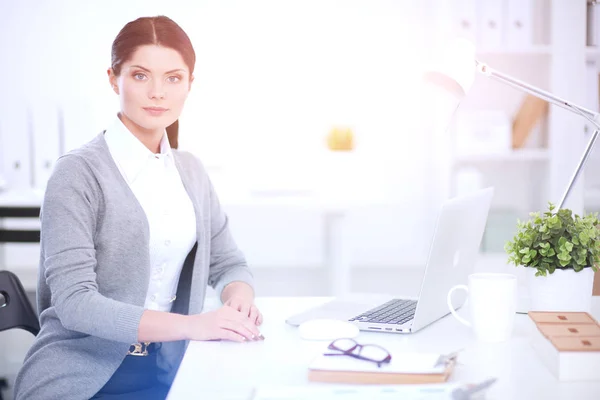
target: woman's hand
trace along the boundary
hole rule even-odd
[[[234,295],[227,300],[224,304],[240,312],[248,317],[250,321],[257,325],[261,325],[263,321],[263,317],[253,301],[243,297]]]
[[[226,305],[214,311],[189,316],[187,331],[187,337],[191,340],[203,341],[208,340],[224,339],[239,342],[261,340],[262,336],[259,331],[255,323],[245,314],[229,306]]]
[[[263,321],[263,316],[255,305],[254,302],[254,292],[251,286],[243,282],[236,281],[227,285],[222,291],[221,298],[224,305],[229,306],[239,311],[246,316],[257,325],[261,325]]]

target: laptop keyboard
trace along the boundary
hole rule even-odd
[[[373,323],[394,324],[401,325],[413,318],[416,309],[417,301],[413,300],[408,300],[394,299],[378,307],[372,309],[353,318],[348,321],[369,322]]]

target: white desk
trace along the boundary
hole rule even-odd
[[[267,339],[263,342],[242,343],[224,342],[192,342],[189,346],[167,400],[199,399],[248,399],[253,387],[260,385],[318,385],[307,381],[307,365],[313,357],[323,351],[328,343],[303,341],[298,336],[297,329],[284,323],[287,316],[325,302],[328,298],[258,298],[257,303],[266,318],[261,331]],[[362,332],[356,339],[363,343],[378,343],[393,353],[402,351],[445,352],[463,349],[459,357],[459,363],[450,379],[451,382],[478,382],[492,376],[499,379],[487,393],[487,399],[511,400],[522,399],[600,399],[600,382],[559,382],[541,361],[528,343],[528,315],[517,315],[512,340],[499,344],[484,344],[476,342],[470,330],[450,316],[446,317],[415,334],[408,335]],[[594,297],[592,313],[596,319],[600,319],[600,298]],[[206,307],[215,308],[215,303]],[[461,314],[467,310],[463,306]]]

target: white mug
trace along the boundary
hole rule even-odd
[[[462,323],[473,328],[476,338],[483,342],[501,342],[509,339],[512,333],[517,299],[517,279],[515,275],[502,273],[475,273],[468,276],[468,285],[457,285],[451,288],[447,296],[448,306],[452,314]],[[451,302],[453,291],[463,288],[468,294],[470,322],[458,315]]]

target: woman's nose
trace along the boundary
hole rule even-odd
[[[151,83],[150,88],[149,97],[152,99],[163,99],[165,96],[165,92],[164,87],[162,83],[155,80]]]

